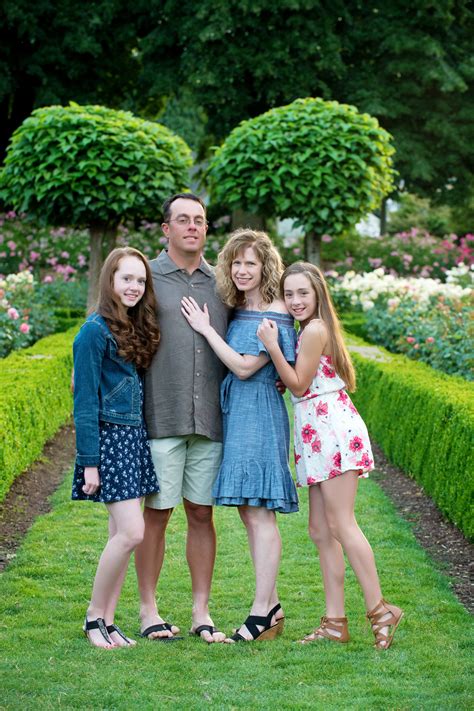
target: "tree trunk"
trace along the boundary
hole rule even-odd
[[[383,198],[381,203],[380,212],[380,220],[379,233],[381,237],[386,233],[387,229],[387,198]]]
[[[94,223],[89,226],[90,240],[89,281],[88,290],[87,307],[88,311],[96,305],[98,297],[100,272],[105,258],[110,251],[115,247],[117,232],[117,224],[109,225],[102,223]]]
[[[305,250],[305,259],[309,262],[319,267],[320,267],[321,263],[321,236],[317,232],[311,231],[305,234],[304,246]]]

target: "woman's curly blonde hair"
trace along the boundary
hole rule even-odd
[[[224,303],[231,307],[238,307],[245,304],[245,294],[237,289],[231,277],[232,263],[237,256],[248,247],[252,247],[258,259],[262,264],[262,278],[260,288],[262,299],[265,304],[269,304],[279,297],[279,282],[284,269],[282,260],[276,248],[266,233],[262,231],[257,231],[250,229],[242,228],[234,231],[219,254],[215,272],[218,292]]]

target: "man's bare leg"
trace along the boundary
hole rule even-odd
[[[145,506],[144,513],[145,531],[143,541],[135,550],[135,562],[140,598],[140,618],[142,631],[153,625],[165,623],[159,614],[156,603],[156,589],[164,558],[166,528],[172,513],[173,509],[153,509]],[[173,626],[171,631],[167,630],[150,633],[149,638],[153,639],[157,637],[170,637],[179,632],[179,628]]]
[[[192,581],[193,604],[192,621],[192,631],[201,625],[215,626],[209,614],[209,599],[216,553],[216,535],[213,520],[213,513],[212,506],[198,505],[184,499],[183,501],[188,523],[186,553]],[[211,635],[208,631],[204,631],[200,634],[206,642],[223,642],[226,637],[224,633],[218,632]]]

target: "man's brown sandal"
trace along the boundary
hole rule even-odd
[[[331,618],[324,615],[321,619],[320,626],[314,630],[314,632],[306,636],[300,643],[305,644],[315,642],[324,639],[341,643],[347,643],[350,638],[348,630],[348,626],[347,617],[339,618]]]
[[[370,623],[375,637],[375,647],[378,649],[388,649],[393,641],[394,634],[404,614],[402,610],[398,607],[389,603],[382,598],[380,601],[366,616]],[[388,636],[381,631],[385,628],[389,628],[389,634]]]

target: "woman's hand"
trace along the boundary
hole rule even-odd
[[[207,304],[204,304],[202,311],[197,302],[191,297],[183,297],[181,304],[181,311],[192,328],[197,332],[203,335],[210,331],[210,319]]]
[[[94,495],[98,490],[100,486],[100,479],[98,469],[97,467],[85,467],[84,472],[85,483],[82,488],[84,494],[89,495]]]
[[[265,318],[264,318],[259,326],[257,330],[257,335],[259,339],[263,342],[267,350],[278,343],[278,327],[275,321]]]

